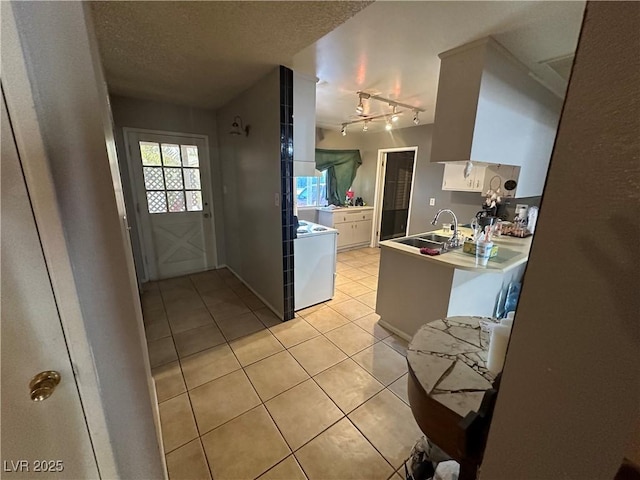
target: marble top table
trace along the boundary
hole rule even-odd
[[[491,388],[494,377],[486,368],[489,339],[489,333],[481,329],[480,321],[495,322],[494,318],[459,316],[436,320],[422,326],[414,336],[408,348],[407,360],[417,379],[427,395],[464,418],[470,411],[478,411],[485,391]]]
[[[429,439],[460,464],[460,480],[475,479],[483,454],[490,417],[486,404],[480,408],[487,390],[494,401],[496,391],[492,389],[493,376],[486,367],[490,334],[481,327],[481,322],[494,323],[494,319],[486,317],[454,316],[433,321],[421,327],[412,338],[407,351],[407,360],[409,369],[408,392],[411,410],[419,426]]]

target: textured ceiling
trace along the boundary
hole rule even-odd
[[[371,2],[328,1],[227,1],[175,2],[104,1],[92,3],[91,8],[102,59],[110,92],[117,94],[209,108],[219,107],[253,84],[278,64],[290,65],[293,55],[314,42],[368,5]]]
[[[363,90],[426,109],[420,118],[424,124],[433,122],[440,62],[437,54],[489,35],[492,36],[528,67],[539,80],[559,96],[564,96],[568,63],[563,62],[565,78],[548,64],[549,60],[569,58],[577,43],[585,3],[580,1],[380,1],[374,2],[318,1],[237,1],[165,2],[109,1],[92,3],[92,11],[110,92],[117,94],[209,108],[219,107],[253,84],[277,65],[282,64],[318,79],[316,120],[320,126],[338,129],[342,123],[356,118],[357,90]],[[366,102],[366,113],[389,114],[389,107],[384,103]],[[413,126],[411,113],[400,117],[397,127]],[[383,129],[384,121],[371,123],[370,130]]]

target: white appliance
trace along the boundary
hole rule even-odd
[[[293,308],[297,311],[331,299],[334,294],[336,264],[337,230],[310,222],[300,221],[296,239],[294,241],[294,286],[295,304]]]

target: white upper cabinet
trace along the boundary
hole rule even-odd
[[[562,101],[530,76],[528,70],[506,50],[491,38],[486,38],[441,54],[441,65],[435,113],[434,132],[431,154],[431,162],[459,162],[469,160],[490,164],[512,165],[521,167],[517,196],[522,197],[541,195],[552,150],[562,105]]]
[[[315,135],[316,123],[315,119],[316,111],[316,79],[294,72],[293,75],[293,136],[294,176],[311,176],[315,175]]]
[[[483,192],[485,181],[485,176],[486,166],[474,165],[468,177],[464,178],[465,164],[452,163],[445,164],[443,177],[442,190],[456,191]]]

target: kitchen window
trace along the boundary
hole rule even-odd
[[[297,208],[306,207],[327,206],[327,172],[325,169],[320,176],[295,177],[296,191]]]

